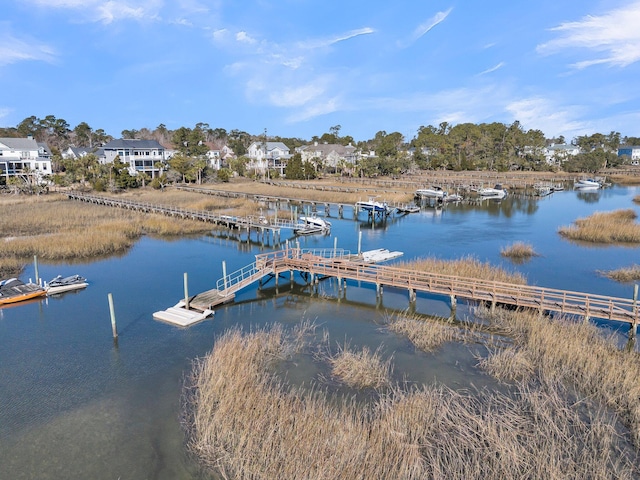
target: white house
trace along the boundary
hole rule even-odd
[[[52,168],[50,156],[45,145],[39,144],[31,137],[25,138],[0,138],[0,178],[7,180],[12,177],[28,174],[35,174],[38,180],[41,181],[45,175],[52,175]]]
[[[301,153],[302,161],[310,161],[317,159],[321,161],[324,167],[336,168],[342,162],[348,165],[355,165],[357,158],[357,149],[350,144],[346,146],[338,144],[331,144],[314,142],[314,145],[307,145],[299,147],[296,150]]]
[[[581,151],[580,147],[575,145],[557,144],[553,144],[550,146],[545,148],[544,151],[545,159],[548,164],[560,165],[570,157],[568,156],[573,156],[578,155]]]
[[[258,173],[264,173],[271,169],[278,169],[282,175],[288,160],[291,156],[289,148],[283,142],[253,142],[249,147],[247,151],[247,156],[250,160],[248,168],[254,170]]]
[[[117,139],[109,142],[102,147],[105,156],[99,158],[102,163],[110,163],[114,162],[116,156],[119,156],[120,161],[129,165],[128,171],[132,175],[136,175],[139,173],[146,173],[152,177],[159,176],[161,168],[157,166],[158,162],[166,162],[167,156],[164,147],[155,140],[127,139]]]

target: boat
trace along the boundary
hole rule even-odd
[[[447,195],[447,193],[441,187],[437,186],[432,186],[431,188],[419,189],[416,190],[415,195],[416,197],[427,198],[437,198],[441,199]]]
[[[356,208],[369,212],[374,213],[389,213],[390,210],[387,202],[380,202],[375,200],[375,197],[369,197],[369,201],[360,201],[356,202]]]
[[[75,275],[64,277],[59,275],[50,281],[45,283],[45,288],[47,295],[53,295],[69,291],[81,289],[87,287],[88,283],[85,278],[84,278],[79,275]]]
[[[506,189],[500,184],[496,184],[493,188],[480,188],[477,192],[480,196],[485,197],[496,198],[500,199],[506,197],[507,193]]]
[[[556,184],[551,187],[552,192],[564,191],[564,185],[562,184]]]
[[[580,179],[575,181],[574,183],[574,187],[577,188],[599,188],[603,185],[600,182],[592,178],[588,178],[584,179]]]
[[[25,284],[17,278],[11,278],[1,281],[0,282],[0,305],[6,305],[44,296],[46,295],[46,290],[38,285],[30,282]]]
[[[461,195],[457,194],[449,194],[443,197],[443,202],[449,203],[452,202],[459,202],[463,200],[463,198]]]
[[[320,233],[326,234],[330,233],[331,227],[331,223],[328,221],[318,217],[314,216],[300,216],[297,225],[293,228],[295,235],[306,235]]]
[[[542,197],[547,196],[554,192],[553,188],[551,186],[545,185],[537,185],[535,186],[534,187],[535,191],[535,195],[538,196]]]

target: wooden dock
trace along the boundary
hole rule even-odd
[[[536,309],[541,313],[552,312],[582,316],[586,319],[597,318],[627,323],[636,328],[640,320],[640,315],[637,299],[613,297],[579,292],[466,278],[367,263],[343,249],[308,249],[289,248],[283,250],[257,255],[255,262],[219,280],[215,289],[196,296],[191,302],[201,308],[212,308],[226,301],[238,291],[266,276],[277,278],[283,273],[304,272],[311,277],[336,277],[339,281],[350,280],[375,284],[377,295],[382,295],[382,286],[408,290],[409,302],[415,302],[417,292],[448,296],[453,310],[458,298],[479,302],[487,302],[493,306],[497,304]]]

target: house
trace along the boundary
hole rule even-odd
[[[30,136],[26,138],[0,138],[0,178],[5,182],[11,177],[30,175],[34,175],[38,181],[42,181],[45,175],[52,175],[52,167],[50,155],[48,148],[43,144],[39,144]]]
[[[622,146],[618,148],[618,157],[627,157],[630,161],[631,165],[635,166],[640,165],[640,146]]]
[[[153,178],[160,175],[161,168],[157,163],[164,163],[167,159],[165,149],[160,143],[155,140],[127,139],[117,139],[109,142],[102,147],[105,156],[98,156],[101,163],[113,163],[117,155],[121,162],[129,165],[128,171],[132,175],[136,175],[139,173],[145,173]]]
[[[61,152],[62,158],[67,159],[78,159],[87,155],[88,154],[93,152],[93,150],[86,147],[77,147],[71,146]]]
[[[247,151],[247,156],[250,160],[247,167],[254,170],[258,173],[264,174],[271,169],[275,169],[279,170],[281,174],[284,174],[284,169],[288,161],[291,156],[289,148],[282,142],[253,142],[249,147]]]
[[[336,169],[342,163],[349,165],[355,165],[357,158],[357,154],[356,147],[352,146],[350,143],[346,146],[338,144],[330,144],[326,143],[320,144],[314,141],[314,144],[299,147],[296,149],[301,155],[303,162],[310,161],[318,161],[326,168]]]
[[[554,165],[560,165],[570,157],[568,156],[573,156],[578,155],[581,151],[580,147],[575,145],[557,144],[552,144],[543,151],[547,164]]]

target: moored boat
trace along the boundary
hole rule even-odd
[[[574,187],[577,188],[592,188],[596,189],[601,187],[602,185],[600,182],[592,178],[583,178],[585,179],[580,179],[575,181],[574,183]]]
[[[375,213],[389,213],[390,210],[387,202],[380,202],[375,200],[375,197],[369,197],[369,201],[360,201],[356,202],[356,207],[359,209]]]
[[[294,233],[298,235],[307,235],[311,234],[322,233],[326,234],[330,233],[331,227],[331,223],[328,221],[318,217],[314,216],[300,216],[298,223],[294,229]]]
[[[11,304],[47,295],[46,294],[46,290],[34,283],[25,283],[16,278],[11,278],[0,282],[0,305]]]
[[[439,186],[432,186],[431,188],[417,189],[415,193],[416,197],[427,198],[443,198],[447,193]]]
[[[492,188],[489,187],[485,188],[479,188],[477,192],[481,197],[500,198],[498,199],[504,198],[507,194],[506,190],[501,184],[497,184]]]
[[[47,295],[53,295],[65,292],[84,288],[88,286],[86,279],[78,275],[74,275],[66,277],[59,275],[45,284],[45,288]]]

